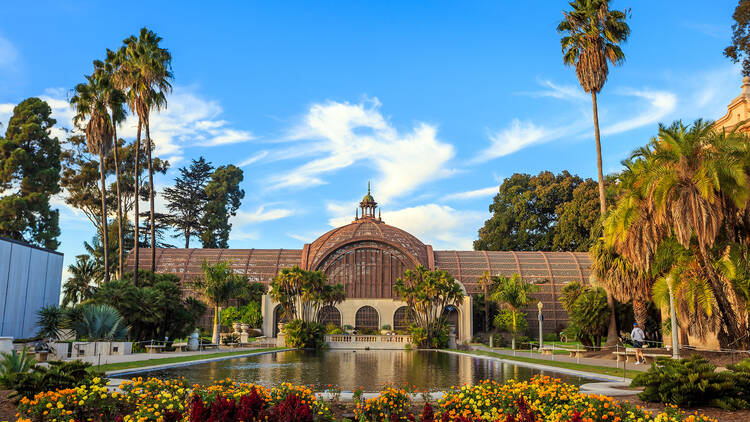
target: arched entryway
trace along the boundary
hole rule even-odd
[[[355,317],[355,327],[357,330],[370,329],[375,330],[379,329],[379,315],[376,309],[371,306],[363,306],[357,310]]]
[[[325,306],[321,308],[318,314],[318,322],[324,326],[330,323],[335,324],[337,327],[341,327],[341,313],[336,307],[332,306]]]
[[[278,305],[274,308],[273,317],[273,337],[277,337],[279,331],[279,327],[278,329],[279,323],[287,322],[287,318],[282,317],[283,311],[282,305]]]
[[[455,326],[455,334],[457,339],[460,338],[459,333],[459,314],[458,309],[454,306],[447,306],[444,311],[444,315],[449,326]]]
[[[393,322],[394,320],[393,330],[399,332],[407,331],[409,327],[414,320],[413,314],[409,307],[403,306],[397,309],[394,313]]]

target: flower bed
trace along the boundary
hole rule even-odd
[[[223,380],[207,386],[196,385],[188,386],[181,380],[166,381],[138,378],[124,383],[119,392],[108,392],[102,380],[96,378],[92,384],[76,388],[37,394],[33,399],[23,398],[19,405],[19,421],[96,421],[138,422],[155,421],[169,422],[278,421],[336,421],[331,404],[320,399],[307,387],[285,384],[272,388]],[[679,421],[706,422],[713,420],[704,416],[684,414],[675,408],[669,408],[666,412],[655,415],[641,409],[614,401],[611,397],[581,394],[576,387],[545,377],[537,377],[529,381],[511,381],[503,385],[489,380],[473,386],[453,387],[433,406],[427,403],[420,413],[411,403],[415,393],[402,389],[388,387],[377,397],[354,404],[355,419],[359,421],[373,421],[476,422],[481,421],[524,422],[553,421],[588,422],[601,421],[624,422],[636,421],[673,422]]]

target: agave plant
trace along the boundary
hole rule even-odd
[[[27,372],[38,362],[26,347],[20,352],[13,350],[10,352],[3,352],[0,361],[0,385],[9,389],[13,388],[15,375]]]
[[[124,339],[127,335],[129,327],[127,327],[124,320],[117,310],[109,305],[91,304],[81,306],[80,313],[73,322],[72,327],[76,334],[77,338],[85,338],[89,340],[113,340]]]

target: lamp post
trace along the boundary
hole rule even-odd
[[[543,327],[542,329],[543,321],[543,312],[542,314],[543,304],[541,300],[537,302],[538,313],[539,335],[539,349],[541,353],[541,351],[543,344]]]

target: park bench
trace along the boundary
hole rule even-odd
[[[616,357],[616,361],[620,362],[624,360],[627,363],[631,362],[631,358],[635,362],[635,349],[630,348],[622,352],[618,351],[613,353]],[[649,364],[653,363],[657,358],[664,357],[670,357],[666,354],[648,353],[643,353],[644,360]]]
[[[556,347],[544,346],[540,349],[542,354],[547,355],[553,355],[555,350],[559,350],[568,352],[569,357],[573,358],[578,357],[580,353],[582,357],[582,353],[586,350],[571,349],[562,347]]]
[[[218,350],[219,346],[218,344],[214,343],[204,343],[200,345],[202,350],[210,349],[214,349]]]
[[[145,345],[144,347],[148,353],[160,353],[166,347],[163,345]]]
[[[173,346],[177,352],[182,352],[186,350],[187,348],[187,343],[185,342],[180,342],[178,343],[173,343]]]

